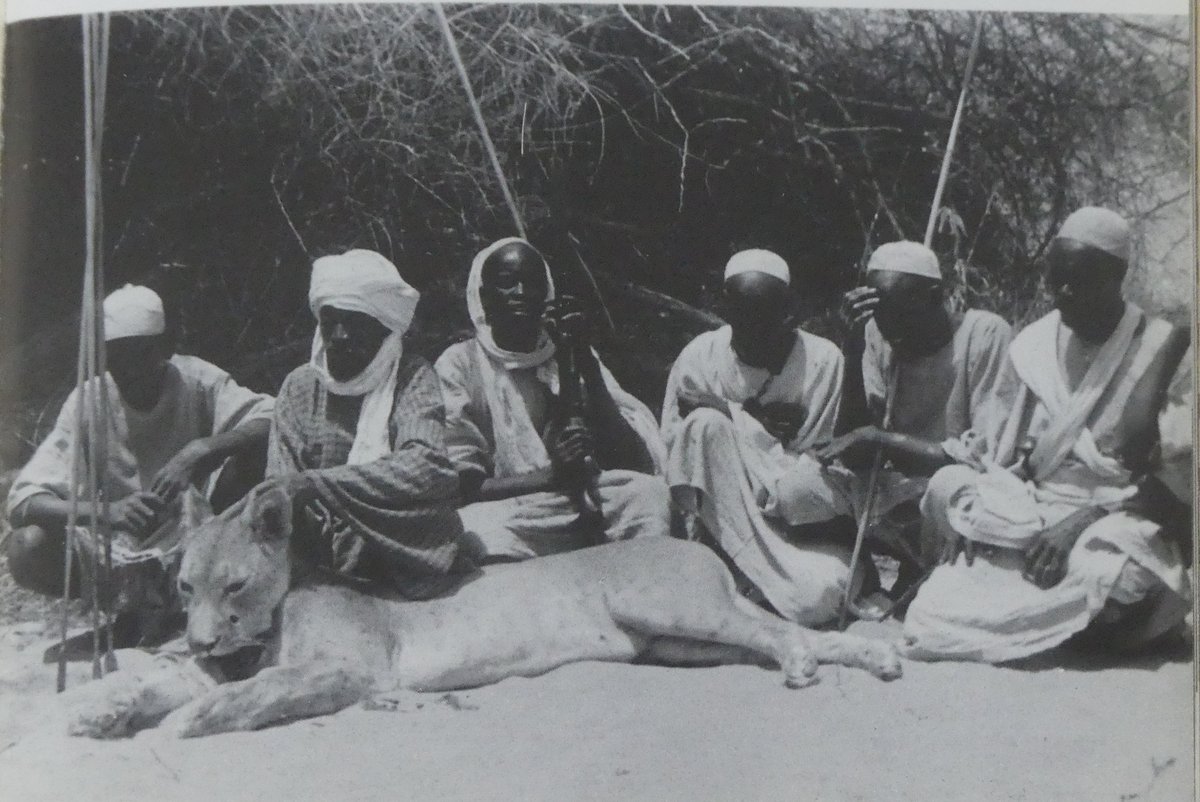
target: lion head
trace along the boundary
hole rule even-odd
[[[289,543],[291,528],[291,500],[285,491],[274,486],[252,492],[248,499],[200,526],[190,534],[178,576],[178,587],[187,612],[187,638],[192,653],[203,666],[222,679],[241,679],[257,671],[277,632],[281,606],[290,584]]]

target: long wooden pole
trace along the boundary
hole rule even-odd
[[[434,2],[433,7],[438,20],[441,30],[470,106],[483,143],[512,218],[516,230],[521,238],[527,238],[526,231],[518,208],[502,168],[494,145],[460,53],[442,5]]]
[[[984,14],[980,13],[977,18],[956,110],[952,122],[927,225],[923,242],[927,248],[931,246],[942,199],[947,182],[959,131],[960,124],[968,95],[968,89],[974,69],[984,21]]]
[[[924,239],[925,247],[931,247],[938,216],[951,165],[978,51],[985,14],[979,13],[977,17],[960,92],[938,178]],[[866,534],[873,516],[883,458],[882,448],[878,448],[875,453],[870,471],[865,500],[857,522],[856,536],[850,563],[850,573],[843,596],[838,622],[840,630],[845,628]],[[894,365],[887,378],[887,403],[882,428],[890,431],[897,372]]]

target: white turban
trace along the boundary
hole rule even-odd
[[[1125,262],[1129,259],[1131,233],[1129,224],[1122,216],[1110,210],[1098,207],[1084,207],[1072,213],[1066,220],[1058,233],[1057,238],[1072,239],[1105,252]]]
[[[900,241],[883,244],[873,252],[868,262],[867,272],[880,270],[917,275],[940,281],[942,277],[937,257],[931,250],[922,244],[910,241]]]
[[[165,319],[162,301],[158,294],[146,287],[127,284],[107,296],[103,303],[105,340],[110,341],[126,337],[159,335],[165,333]]]
[[[726,264],[724,275],[726,281],[736,275],[749,272],[758,272],[773,276],[790,285],[790,272],[787,264],[783,258],[771,251],[760,249],[750,249],[741,251],[733,255]]]
[[[342,254],[323,257],[314,261],[309,294],[309,304],[314,316],[326,305],[344,310],[364,313],[373,317],[393,332],[404,334],[411,322],[421,294],[402,279],[396,267],[380,253],[363,249],[355,249]]]
[[[381,458],[391,451],[388,428],[394,402],[400,360],[403,352],[402,336],[410,326],[420,294],[401,278],[395,266],[379,253],[362,249],[317,259],[314,263],[309,294],[310,307],[315,317],[323,306],[368,314],[390,330],[372,360],[359,375],[344,381],[335,380],[327,370],[325,344],[319,329],[314,334],[310,364],[317,372],[324,387],[333,394],[363,397],[354,440],[347,464],[359,464]]]

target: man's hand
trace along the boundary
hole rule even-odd
[[[109,511],[109,524],[116,530],[126,532],[140,539],[151,533],[158,517],[166,505],[163,499],[151,492],[141,491],[110,504]]]
[[[591,326],[591,320],[582,301],[574,296],[562,295],[548,302],[545,314],[546,331],[557,346],[565,341],[586,347],[588,345]]]
[[[197,469],[209,451],[198,441],[192,441],[173,456],[160,470],[151,483],[151,492],[165,501],[171,501],[193,481]]]
[[[965,556],[966,565],[971,566],[975,555],[975,546],[974,541],[957,534],[943,542],[938,562],[942,564],[953,564],[960,553]]]
[[[551,435],[549,451],[554,470],[555,479],[561,484],[571,486],[579,484],[588,469],[585,461],[594,454],[594,445],[590,431],[580,418],[571,418],[564,427]]]
[[[726,417],[730,416],[728,400],[710,393],[701,391],[702,392],[688,393],[680,392],[678,400],[679,413],[681,418],[685,418],[698,408],[708,408],[719,412]]]
[[[814,451],[813,456],[821,463],[827,465],[837,460],[847,467],[855,470],[869,467],[877,448],[882,447],[884,440],[884,432],[875,425],[867,425],[853,430],[836,438],[828,444]]]
[[[846,292],[843,296],[839,312],[844,324],[852,329],[861,327],[871,318],[875,309],[879,302],[879,292],[873,288],[865,286],[860,286]]]
[[[1105,515],[1104,511],[1096,508],[1085,508],[1074,513],[1038,534],[1025,552],[1025,567],[1023,577],[1040,588],[1047,589],[1057,585],[1066,575],[1069,555],[1081,534],[1091,525]]]
[[[758,421],[770,435],[786,446],[796,435],[806,420],[806,411],[802,405],[778,401],[763,403],[751,400],[744,405],[744,409]]]

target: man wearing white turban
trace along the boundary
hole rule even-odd
[[[662,411],[662,430],[669,452],[667,475],[674,501],[699,526],[696,533],[728,561],[747,596],[768,602],[781,616],[810,627],[831,621],[849,576],[850,549],[846,539],[828,531],[799,531],[782,517],[787,501],[780,496],[780,484],[811,448],[829,442],[834,433],[843,369],[842,357],[834,343],[798,328],[787,262],[770,251],[755,249],[736,253],[726,265],[724,292],[727,326],[698,336],[682,350],[670,372]]]
[[[186,489],[206,480],[214,507],[221,508],[236,500],[260,480],[273,400],[239,386],[224,370],[196,357],[176,354],[167,330],[161,297],[147,287],[128,285],[109,294],[103,305],[108,374],[84,388],[84,401],[90,408],[100,390],[108,396],[107,461],[100,484],[109,503],[108,523],[116,535],[114,558],[119,565],[125,555],[133,561],[150,534],[164,524]],[[68,396],[53,430],[15,480],[7,499],[7,513],[14,530],[8,545],[8,568],[19,584],[48,594],[62,593],[64,535],[70,506],[71,448],[80,400],[78,389]],[[82,503],[78,517],[82,525],[91,525],[99,513]],[[79,442],[85,451],[93,448],[91,432],[83,432]]]
[[[448,441],[467,505],[460,510],[472,554],[481,561],[523,559],[576,549],[600,541],[669,533],[669,503],[666,485],[656,474],[663,458],[655,419],[647,407],[622,389],[585,342],[586,314],[568,299],[557,298],[546,259],[524,239],[510,238],[494,243],[475,257],[468,277],[467,301],[476,336],[448,348],[435,363],[447,405]],[[557,359],[560,334],[569,327],[575,336],[573,347],[583,388],[583,410],[564,410]],[[603,519],[587,521],[577,505],[581,487],[592,481]],[[547,307],[552,304],[553,337],[546,327]]]
[[[1077,635],[1109,648],[1139,647],[1174,629],[1191,607],[1191,591],[1178,545],[1191,538],[1190,510],[1169,489],[1192,487],[1162,474],[1165,466],[1190,466],[1190,438],[1177,434],[1188,381],[1172,380],[1183,364],[1190,333],[1150,317],[1122,298],[1122,283],[1127,270],[1130,234],[1127,222],[1111,210],[1088,207],[1069,215],[1049,250],[1047,280],[1056,309],[1022,331],[1012,342],[1006,364],[1019,380],[1018,396],[985,451],[966,464],[949,466],[933,476],[921,506],[927,520],[946,547],[946,560],[920,589],[907,613],[905,635],[911,657],[1004,662],[1049,649]]]
[[[454,510],[458,479],[446,451],[444,408],[436,377],[425,360],[404,350],[402,337],[410,325],[420,295],[385,257],[370,250],[354,250],[314,261],[308,304],[317,323],[309,362],[293,371],[284,381],[277,402],[268,455],[268,481],[286,485],[295,502],[294,539],[312,561],[353,578],[380,582],[410,598],[427,598],[451,586],[458,566],[461,524]]]

